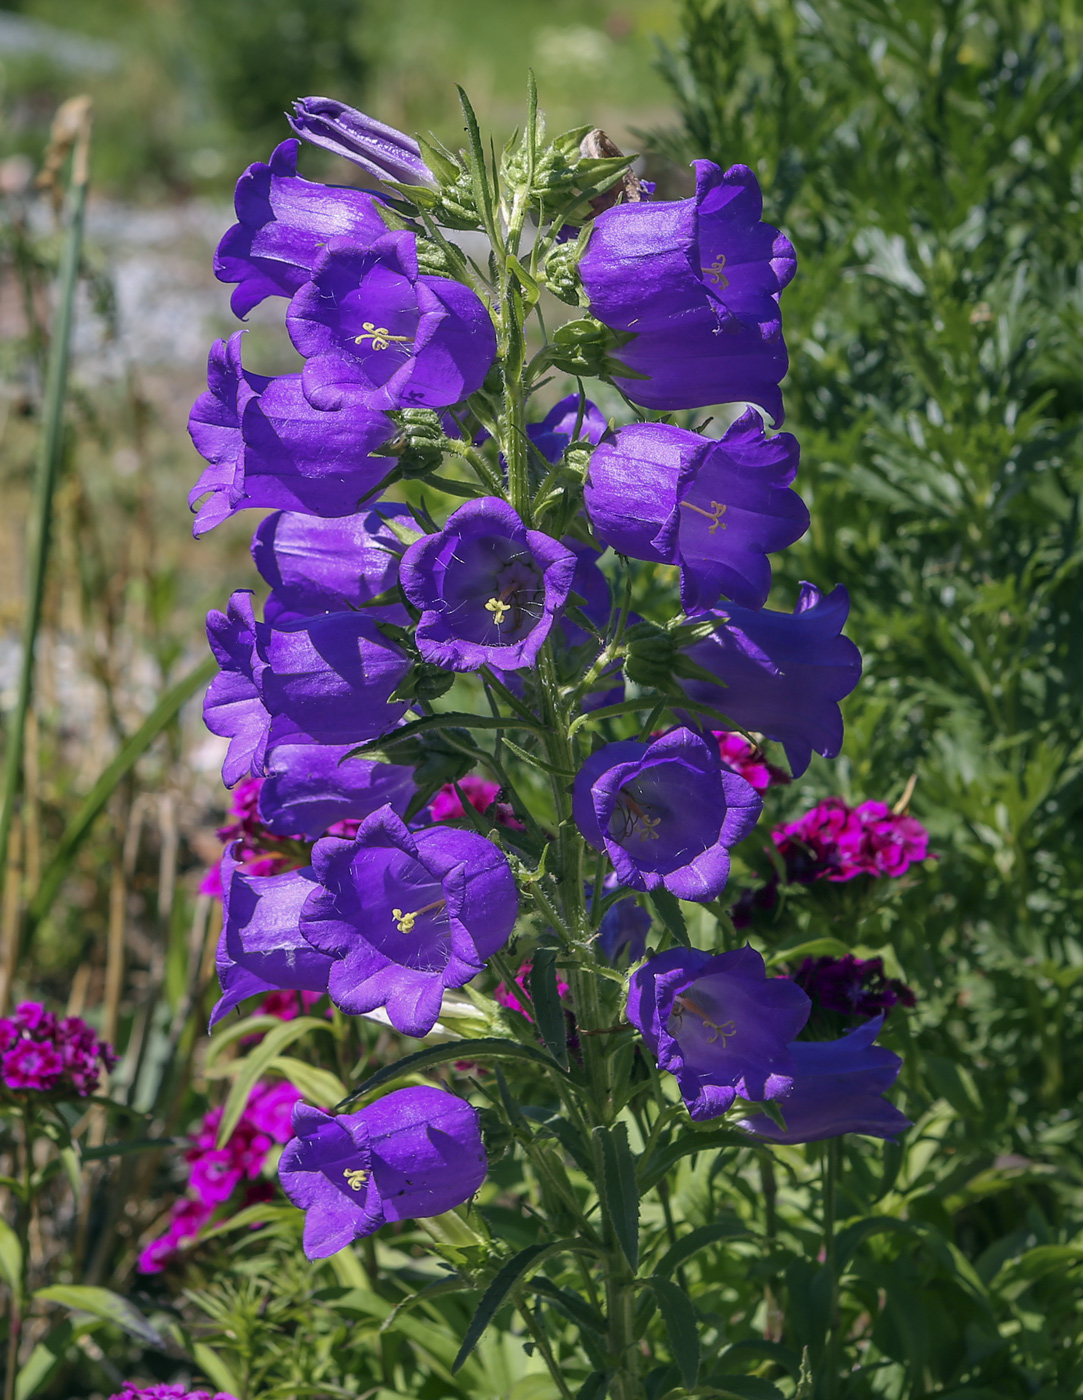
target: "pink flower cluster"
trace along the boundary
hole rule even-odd
[[[515,817],[510,803],[497,801],[500,789],[498,784],[475,774],[468,774],[459,780],[458,786],[476,811],[482,814],[488,813],[497,824],[521,830],[523,826]],[[431,818],[434,822],[454,820],[464,817],[464,810],[455,784],[449,783],[441,787],[433,798],[429,809]]]
[[[284,1082],[262,1082],[256,1085],[237,1125],[223,1149],[215,1146],[223,1110],[219,1107],[207,1113],[184,1158],[189,1166],[188,1193],[173,1204],[168,1231],[144,1247],[138,1262],[139,1273],[160,1273],[209,1221],[217,1208],[229,1200],[243,1183],[245,1190],[242,1207],[272,1197],[272,1184],[261,1179],[261,1171],[273,1146],[285,1144],[292,1135],[291,1112],[301,1095],[292,1085]]]
[[[909,1008],[915,1005],[914,992],[902,980],[886,978],[883,961],[880,957],[864,960],[848,953],[840,959],[828,956],[805,959],[793,978],[818,1007],[865,1018],[888,1012],[897,1002]]]
[[[912,863],[925,859],[928,853],[928,832],[917,818],[894,813],[883,802],[869,801],[852,808],[840,798],[828,798],[794,822],[774,828],[771,836],[785,863],[789,881],[807,883],[819,879],[845,883],[864,873],[874,877],[900,877]]]
[[[790,784],[791,778],[785,771],[767,761],[762,748],[753,744],[740,733],[725,731],[711,731],[717,742],[722,762],[734,772],[743,778],[758,792],[762,793],[772,786]]]
[[[122,1391],[109,1398],[112,1400],[236,1400],[236,1398],[224,1392],[216,1392],[213,1396],[210,1392],[203,1390],[192,1391],[181,1385],[155,1385],[145,1388],[137,1387],[133,1382],[125,1382]]]
[[[534,1018],[530,1010],[516,994],[514,990],[507,987],[505,983],[501,981],[493,992],[495,999],[506,1008],[517,1011],[533,1023]],[[532,963],[528,962],[521,966],[515,977],[515,985],[524,993],[529,996],[527,989],[527,979],[532,970]],[[570,993],[570,986],[558,977],[557,984],[558,995],[563,998]]]
[[[13,1018],[0,1018],[0,1086],[15,1092],[31,1091],[65,1097],[87,1097],[98,1088],[102,1069],[111,1070],[117,1062],[114,1051],[79,1017],[58,1018],[37,1002],[23,1002],[17,1008]]]

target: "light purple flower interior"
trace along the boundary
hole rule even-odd
[[[545,590],[542,571],[527,548],[513,539],[495,534],[476,537],[454,537],[448,541],[442,562],[446,571],[443,581],[444,620],[459,637],[482,644],[509,644],[520,641],[538,624],[544,613]]]
[[[378,848],[362,848],[355,857],[351,869],[358,887],[364,891],[364,939],[391,961],[414,970],[440,972],[446,967],[451,951],[451,936],[444,885],[417,860],[401,851]]]
[[[676,759],[651,766],[622,786],[606,834],[623,847],[641,868],[666,872],[683,867],[716,843],[726,815],[725,795],[715,771],[702,772]]]

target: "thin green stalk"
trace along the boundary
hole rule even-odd
[[[519,1301],[518,1309],[535,1345],[546,1365],[551,1377],[563,1400],[573,1400],[573,1395],[565,1380],[560,1366],[553,1354],[543,1328],[533,1316],[529,1305],[524,1301]]]
[[[31,524],[28,593],[17,696],[6,734],[2,805],[0,812],[0,896],[6,876],[6,852],[22,778],[26,722],[32,701],[36,644],[43,611],[54,498],[60,470],[64,439],[64,412],[69,366],[75,295],[78,282],[88,179],[89,124],[75,140],[68,197],[68,224],[60,262],[57,303],[47,365],[33,517]]]
[[[836,1235],[837,1215],[837,1193],[842,1161],[842,1138],[835,1137],[827,1140],[825,1146],[825,1164],[823,1184],[823,1222],[825,1263],[830,1279],[830,1307],[825,1348],[825,1400],[837,1400],[839,1378],[839,1283],[837,1267]]]

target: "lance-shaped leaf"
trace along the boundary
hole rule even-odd
[[[37,1290],[33,1295],[35,1300],[57,1303],[73,1311],[89,1313],[98,1318],[116,1325],[144,1344],[154,1347],[163,1347],[163,1339],[160,1334],[135,1306],[126,1299],[103,1287],[59,1284]]]
[[[397,1080],[444,1063],[461,1060],[466,1052],[471,1060],[504,1059],[519,1059],[556,1071],[558,1067],[551,1057],[544,1051],[509,1040],[497,1038],[480,1038],[434,1046],[417,1052],[381,1069],[348,1095],[336,1108],[340,1112],[364,1096]]]
[[[639,1193],[635,1163],[629,1144],[626,1125],[621,1121],[608,1127],[597,1126],[593,1131],[601,1146],[602,1160],[601,1194],[604,1208],[620,1248],[633,1272],[638,1268],[639,1234]]]
[[[567,1070],[569,1065],[567,1049],[567,1024],[558,989],[556,966],[556,951],[551,948],[540,948],[536,953],[528,980],[529,992],[534,1009],[536,1023],[545,1045],[562,1069]]]
[[[686,1388],[691,1389],[696,1386],[700,1362],[699,1325],[697,1315],[691,1301],[682,1289],[669,1280],[655,1275],[645,1281],[655,1296],[665,1327],[670,1350]]]

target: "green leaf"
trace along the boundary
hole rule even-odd
[[[556,967],[556,951],[551,948],[539,948],[535,954],[531,971],[528,977],[528,990],[533,1005],[536,1023],[545,1045],[562,1069],[567,1071],[569,1066],[567,1047],[567,1024],[565,1012],[559,996]]]
[[[473,1060],[500,1059],[517,1059],[555,1070],[559,1068],[547,1052],[506,1039],[486,1037],[437,1045],[417,1052],[382,1068],[336,1105],[336,1110],[344,1109],[362,1097],[401,1078],[435,1066],[468,1057]]]
[[[486,716],[455,712],[441,712],[411,722],[379,738],[358,746],[344,757],[348,758],[367,756],[370,750],[378,749],[384,751],[396,747],[419,733],[435,729],[459,728],[468,729],[530,729],[544,734],[544,727],[538,722],[515,716]]]
[[[199,1240],[206,1240],[241,1229],[281,1222],[300,1221],[300,1213],[296,1207],[272,1201],[263,1201],[244,1208],[227,1219],[210,1226],[200,1231]]]
[[[564,1240],[544,1245],[532,1245],[522,1250],[504,1264],[486,1290],[472,1319],[451,1369],[453,1374],[458,1372],[477,1344],[486,1328],[514,1289],[548,1258],[559,1253],[576,1250],[580,1246],[576,1240]]]
[[[15,1400],[30,1400],[34,1396],[40,1394],[46,1383],[63,1362],[69,1349],[81,1336],[90,1334],[105,1324],[98,1318],[85,1317],[77,1321],[65,1320],[51,1330],[46,1337],[34,1347],[30,1355],[17,1374],[15,1386]]]
[[[850,946],[835,938],[827,937],[820,937],[778,948],[765,959],[766,966],[770,968],[785,962],[796,961],[804,958],[821,956],[842,957],[851,951]]]
[[[196,1342],[191,1347],[192,1359],[215,1387],[231,1395],[239,1395],[242,1390],[242,1383],[239,1377],[233,1373],[229,1366],[205,1343]]]
[[[690,1389],[696,1385],[700,1366],[700,1350],[698,1317],[690,1300],[682,1289],[669,1280],[653,1275],[646,1282],[654,1294],[665,1326],[670,1351],[679,1369],[684,1385]]]
[[[329,1071],[290,1056],[278,1056],[268,1065],[268,1070],[279,1073],[301,1092],[306,1101],[318,1107],[327,1107],[338,1102],[346,1094],[346,1087],[336,1075]]]
[[[243,1113],[254,1086],[283,1049],[309,1031],[316,1030],[331,1032],[331,1022],[313,1017],[304,1016],[279,1024],[245,1057],[242,1067],[232,1085],[224,1107],[217,1140],[217,1149],[221,1150],[229,1140]]]
[[[224,1048],[238,1039],[272,1030],[281,1023],[280,1018],[269,1015],[253,1015],[231,1023],[227,1026],[216,1030],[212,1035],[205,1054],[204,1063],[205,1072],[213,1065]]]
[[[22,1290],[23,1250],[19,1239],[14,1230],[0,1217],[0,1273],[17,1301],[21,1301]]]
[[[600,1371],[595,1371],[590,1374],[576,1393],[575,1400],[603,1400],[606,1395],[611,1377],[609,1373]]]
[[[105,1322],[113,1323],[146,1345],[161,1348],[164,1344],[162,1336],[134,1305],[124,1298],[103,1287],[59,1284],[37,1290],[33,1296],[35,1300],[57,1303],[73,1311],[89,1313]]]
[[[645,1165],[641,1160],[639,1169],[641,1190],[644,1194],[655,1186],[683,1156],[729,1147],[748,1147],[751,1140],[744,1134],[736,1130],[715,1129],[701,1132],[687,1132],[663,1149],[655,1151]]]
[[[600,1126],[593,1129],[594,1136],[600,1141],[603,1167],[601,1193],[605,1210],[621,1249],[633,1273],[638,1267],[639,1235],[639,1192],[635,1162],[628,1142],[627,1127],[622,1121],[608,1127]]]
[[[737,1219],[715,1222],[692,1230],[678,1240],[663,1256],[654,1270],[655,1275],[666,1279],[682,1264],[700,1250],[721,1239],[745,1236],[749,1233],[746,1227]]]
[[[669,891],[659,887],[648,896],[657,914],[672,937],[683,946],[690,946],[689,936],[679,902]]]

